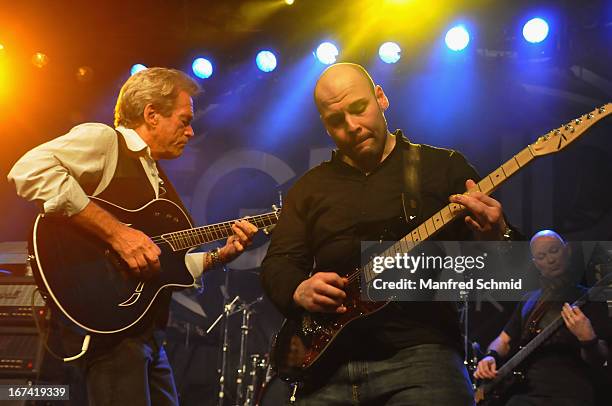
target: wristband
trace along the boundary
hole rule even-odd
[[[496,365],[500,365],[501,363],[501,357],[497,351],[493,350],[489,350],[485,355],[486,356],[484,357],[489,356],[495,359]]]
[[[222,263],[219,252],[221,250],[218,248],[215,249],[209,252],[211,259],[211,264],[213,268],[218,266],[219,265],[223,264]]]

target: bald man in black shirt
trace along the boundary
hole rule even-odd
[[[419,220],[426,219],[451,201],[465,206],[470,213],[462,223],[458,221],[436,236],[441,240],[500,240],[508,230],[500,203],[480,192],[461,194],[475,187],[476,172],[459,152],[423,145],[419,146],[420,192],[404,190],[403,151],[417,147],[406,139],[399,130],[394,133],[389,132],[384,114],[390,103],[381,87],[375,85],[367,72],[359,65],[343,63],[331,66],[319,77],[314,95],[323,124],[338,148],[330,160],[311,170],[298,180],[289,192],[263,266],[262,280],[266,293],[287,318],[297,318],[303,312],[343,313],[347,279],[332,270],[347,264],[347,258],[359,258],[360,241],[378,240],[385,229],[385,239],[400,239],[412,229],[407,222],[399,219],[403,216],[402,196],[418,198],[421,203]],[[456,309],[454,303],[434,302],[391,303],[362,323],[349,326],[334,345],[332,359],[307,380],[306,389],[297,395],[298,403],[309,405],[355,404],[468,405],[473,403],[472,389],[461,356],[461,337]],[[319,271],[311,274],[314,263]]]

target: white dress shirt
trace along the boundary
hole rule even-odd
[[[19,159],[8,174],[8,180],[15,185],[18,195],[28,200],[38,202],[45,213],[54,213],[71,216],[80,212],[86,207],[90,200],[80,185],[80,181],[98,185],[92,195],[97,196],[108,186],[114,174],[118,158],[118,142],[115,130],[107,125],[99,123],[85,123],[72,128],[68,133],[36,147]],[[149,147],[135,130],[119,126],[117,129],[123,136],[129,149],[139,155],[139,159],[158,198],[161,180]],[[203,253],[193,253],[186,256],[186,265],[194,277],[198,277],[203,271]]]

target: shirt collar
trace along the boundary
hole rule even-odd
[[[127,128],[122,126],[119,126],[115,129],[122,134],[126,142],[127,148],[134,152],[140,152],[146,150],[147,155],[150,155],[150,151],[149,147],[146,143],[138,134],[135,130]]]

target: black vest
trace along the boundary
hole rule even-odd
[[[155,198],[155,191],[139,158],[140,154],[129,149],[123,135],[117,131],[118,147],[118,153],[117,164],[112,179],[106,188],[100,193],[96,197],[113,203],[127,209],[138,209]],[[168,318],[169,307],[172,290],[167,288],[162,290],[147,313],[136,325],[129,329],[125,333],[113,334],[113,339],[107,340],[103,337],[97,337],[98,344],[111,344],[121,337],[137,335],[147,331],[165,328]],[[184,212],[188,213],[174,188],[161,168],[157,166],[160,177],[162,181],[160,185],[160,197],[173,201],[182,208]],[[83,189],[89,194],[93,193],[98,184],[82,184]]]

